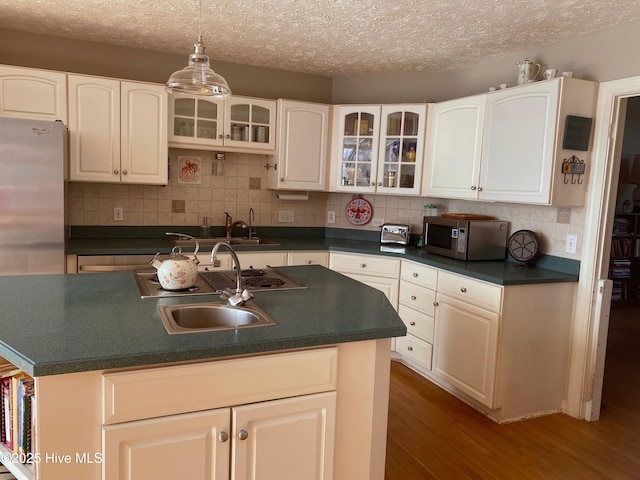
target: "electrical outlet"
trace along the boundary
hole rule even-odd
[[[330,224],[335,224],[336,220],[335,211],[328,211],[327,214],[327,223]]]
[[[568,234],[566,238],[566,247],[565,249],[566,253],[572,254],[576,254],[577,250],[577,235],[569,234]]]
[[[372,221],[372,226],[375,227],[381,227],[384,223],[384,219],[378,218],[373,218]]]
[[[117,222],[119,222],[123,221],[123,207],[114,207],[113,214],[113,220]]]
[[[294,211],[290,210],[281,210],[279,211],[278,212],[278,222],[281,223],[294,223]]]

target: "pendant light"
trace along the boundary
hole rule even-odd
[[[194,45],[194,52],[189,57],[188,66],[181,70],[174,72],[166,83],[166,90],[170,93],[183,93],[192,95],[205,96],[221,99],[230,98],[232,93],[226,80],[210,68],[209,58],[205,53],[205,48],[202,42],[201,27],[201,0],[199,0],[198,40]]]

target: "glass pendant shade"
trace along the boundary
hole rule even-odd
[[[232,94],[229,86],[226,80],[210,68],[209,58],[205,53],[205,48],[202,42],[201,36],[198,36],[198,42],[194,44],[194,53],[189,56],[188,64],[184,69],[174,72],[166,83],[166,90],[170,93],[183,93],[192,95],[205,96],[222,99],[230,98]]]

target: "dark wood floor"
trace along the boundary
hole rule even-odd
[[[497,424],[401,364],[392,361],[390,408],[387,453],[386,480],[530,479],[553,480],[640,479],[640,310],[613,310],[611,316],[605,375],[601,419],[597,422],[585,422],[562,414],[552,415],[504,425]]]

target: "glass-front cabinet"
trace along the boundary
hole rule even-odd
[[[382,106],[382,124],[380,140],[379,169],[377,180],[378,193],[403,194],[419,194],[420,192],[427,105],[404,105],[402,106]]]
[[[377,173],[377,156],[379,140],[380,106],[365,107],[360,105],[353,107],[340,107],[340,124],[339,131],[342,132],[340,143],[341,153],[341,160],[339,168],[339,178],[337,190],[367,192],[375,192],[375,180]]]
[[[275,150],[275,132],[276,102],[272,100],[257,99],[245,97],[233,97],[227,100],[216,100],[189,96],[171,95],[170,100],[169,145],[173,147],[194,147],[206,149],[225,149],[231,151],[239,151],[254,150],[271,151]]]
[[[418,195],[420,191],[427,105],[354,106],[339,106],[337,113],[339,125],[338,152],[335,185],[335,191],[346,191],[395,194]]]

